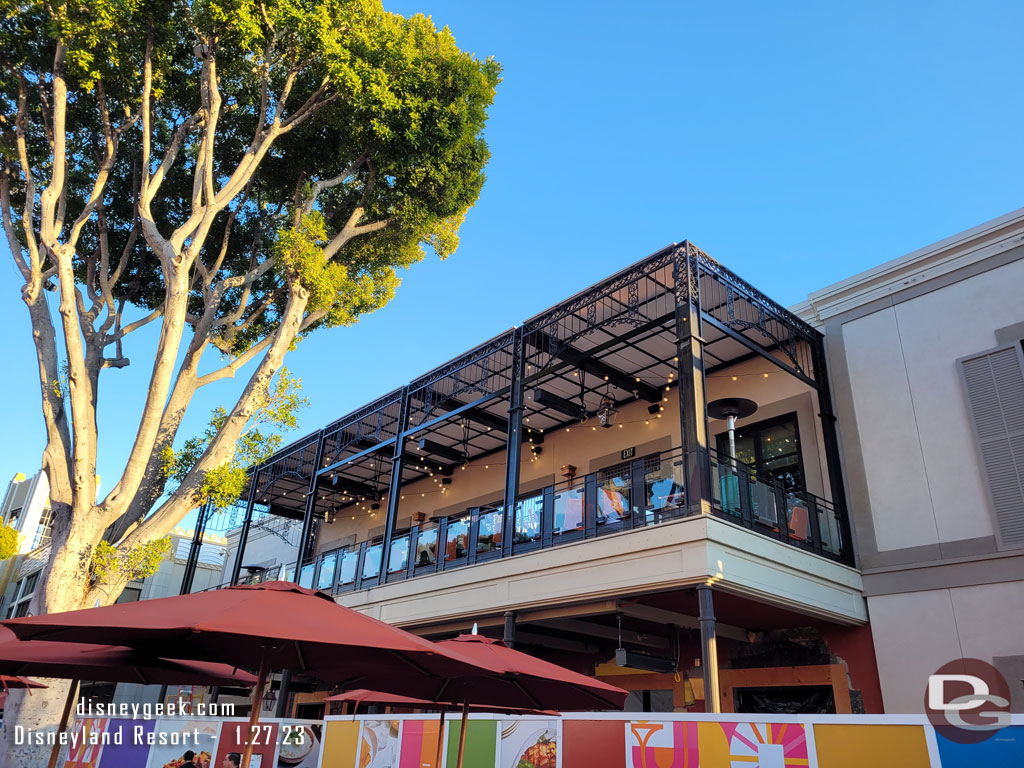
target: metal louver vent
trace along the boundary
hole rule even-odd
[[[983,470],[992,501],[999,543],[1002,548],[1024,548],[1024,354],[1020,345],[1016,344],[960,360],[968,406],[976,433]]]

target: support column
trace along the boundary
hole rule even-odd
[[[502,539],[503,556],[511,555],[513,547],[515,506],[519,490],[524,405],[523,400],[524,356],[523,329],[520,327],[515,330],[512,345],[512,361],[508,426],[506,450],[506,459],[504,497],[504,525]]]
[[[193,538],[186,562],[185,569],[179,593],[181,595],[189,594],[192,588],[199,557],[200,550],[205,529],[208,518],[213,512],[208,503],[200,507],[197,512],[197,518]]]
[[[410,399],[408,387],[403,387],[400,403],[399,416],[396,426],[396,436],[392,460],[387,507],[383,538],[380,580],[381,584],[385,583],[387,574],[393,535],[395,530],[401,492],[401,480],[404,467],[404,458],[406,439],[405,433],[408,428]],[[358,567],[363,568],[361,562]]]
[[[817,392],[822,434],[833,504],[838,515],[843,547],[843,554],[847,562],[852,565],[854,561],[852,534],[846,497],[836,425],[837,421],[833,408],[823,336],[815,345],[813,362],[815,380],[818,384]]]
[[[302,569],[308,556],[315,551],[315,546],[311,542],[316,504],[316,496],[318,476],[323,454],[324,434],[322,429],[318,434],[316,451],[305,501],[302,531],[299,540],[299,549],[295,566],[295,579],[298,584]]]
[[[291,669],[284,669],[281,674],[280,682],[279,693],[276,705],[275,717],[280,718],[288,717],[288,706],[290,695]]]
[[[697,586],[697,592],[699,604],[699,621],[701,634],[702,652],[702,666],[705,694],[705,711],[711,713],[721,713],[717,651],[716,622],[713,607],[713,592],[711,586],[707,585]]]
[[[243,560],[247,538],[249,533],[255,499],[257,494],[260,469],[253,467],[250,480],[246,510],[240,535],[234,563],[230,580],[230,584],[235,584],[239,578]]]
[[[504,622],[503,641],[506,646],[513,649],[515,645],[516,629],[516,611],[508,611],[504,613]]]
[[[678,391],[680,415],[681,440],[686,476],[686,495],[689,514],[710,513],[712,500],[710,457],[708,450],[708,434],[702,329],[699,288],[699,265],[687,242],[676,251],[674,264],[677,365],[679,382]]]

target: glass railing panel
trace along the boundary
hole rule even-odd
[[[339,586],[344,586],[353,584],[355,580],[356,576],[359,554],[358,547],[354,546],[345,550],[342,554],[338,581]]]
[[[469,517],[448,520],[445,548],[445,561],[457,560],[466,556],[469,533]]]
[[[502,534],[504,523],[504,515],[503,506],[491,506],[482,508],[479,516],[476,552],[482,554],[501,550]]]
[[[560,488],[556,485],[553,501],[554,510],[553,519],[553,534],[555,538],[578,532],[582,533],[584,529],[584,489],[581,483],[577,488]]]
[[[515,506],[514,529],[514,542],[518,544],[540,540],[542,534],[541,525],[543,506],[543,494],[538,494],[527,498],[518,500]]]
[[[408,568],[410,547],[410,536],[407,534],[392,540],[391,548],[389,553],[388,566],[388,573],[406,572]]]
[[[367,546],[364,559],[362,575],[362,579],[372,579],[377,578],[380,574],[381,565],[383,550],[383,545],[381,541]]]
[[[416,567],[430,566],[436,564],[438,528],[434,527],[422,529],[418,532],[416,547]]]
[[[298,583],[300,587],[307,588],[311,588],[312,586],[315,569],[315,562],[311,562],[303,566],[300,571]]]
[[[333,587],[338,558],[338,552],[332,552],[324,555],[321,559],[320,568],[317,578],[317,589],[325,590],[329,590]]]
[[[681,456],[663,456],[648,457],[644,462],[645,500],[645,523],[651,525],[685,514],[686,506],[685,483],[683,460]]]
[[[838,556],[844,553],[840,524],[833,506],[823,500],[818,500],[818,515],[822,549],[831,554]]]
[[[632,512],[630,500],[631,488],[631,474],[629,465],[625,464],[613,468],[597,472],[597,516],[596,520],[598,527],[628,521]]]
[[[778,499],[775,486],[751,478],[749,484],[751,499],[752,518],[755,523],[777,530],[779,525],[780,516],[778,506]]]

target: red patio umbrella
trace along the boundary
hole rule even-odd
[[[10,689],[17,688],[23,689],[44,688],[49,687],[44,684],[34,681],[26,677],[0,674],[0,687],[5,692]]]
[[[156,658],[127,647],[117,646],[31,640],[19,641],[11,630],[0,627],[0,672],[15,675],[26,673],[71,680],[60,722],[58,733],[64,732],[69,722],[80,679],[106,682],[172,685],[253,686],[257,681],[253,675],[225,664]],[[59,742],[54,745],[49,762],[49,768],[56,765],[60,748]]]
[[[289,669],[346,687],[355,685],[438,700],[449,679],[468,674],[480,679],[488,674],[461,655],[450,653],[426,640],[336,604],[329,595],[285,582],[268,582],[205,592],[3,621],[19,638],[66,642],[121,643],[155,656],[215,661],[229,660],[234,664],[259,670],[250,723],[254,727],[259,718],[259,703],[270,669]],[[242,767],[247,768],[252,749],[249,743],[243,755]]]

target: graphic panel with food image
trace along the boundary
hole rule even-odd
[[[74,737],[70,740],[66,760],[64,764],[65,768],[97,768],[103,747],[102,740],[110,722],[108,718],[83,718],[76,721],[73,728]]]
[[[558,768],[558,722],[554,720],[502,720],[500,768]]]
[[[272,722],[260,722],[253,733],[253,754],[250,768],[268,768],[273,765],[279,734],[279,724]],[[244,742],[250,731],[249,721],[236,720],[222,723],[215,760],[211,768],[221,768],[229,754],[241,754],[244,750]]]
[[[393,768],[398,765],[399,749],[400,720],[364,720],[361,735],[358,768]]]
[[[221,723],[213,720],[199,720],[172,718],[158,718],[152,735],[156,740],[151,749],[147,768],[179,768],[185,762],[184,753],[189,750],[195,753],[194,764],[199,768],[211,768],[212,757],[215,752]]]
[[[120,744],[111,742],[104,746],[99,763],[100,768],[146,768],[150,751],[149,734],[153,733],[156,724],[154,720],[120,719],[112,719],[108,731],[113,734],[120,733]]]
[[[290,722],[286,721],[281,723],[277,761],[278,768],[317,768],[320,761],[322,726],[321,722]]]

